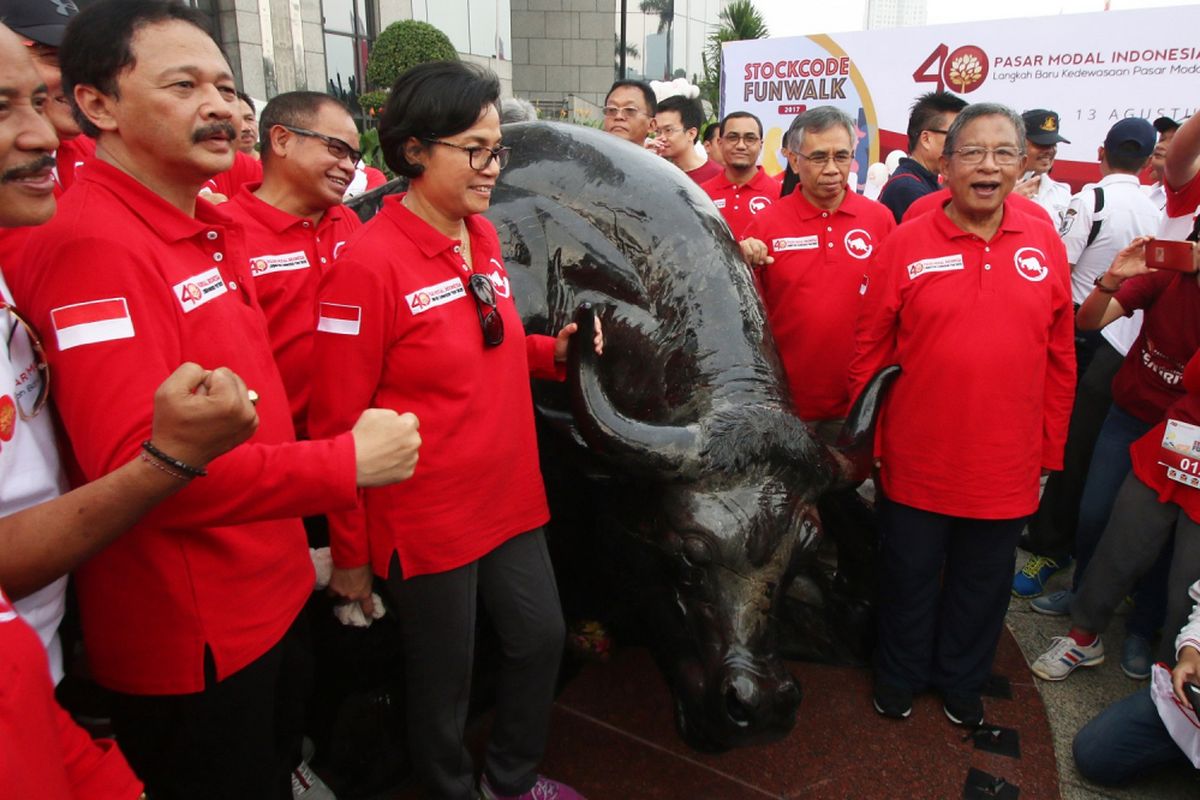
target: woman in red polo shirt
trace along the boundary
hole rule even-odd
[[[561,380],[572,323],[554,337],[524,334],[494,226],[482,216],[509,151],[500,145],[497,79],[492,73],[460,62],[436,62],[415,67],[396,80],[381,120],[381,142],[390,168],[411,180],[407,194],[386,198],[380,213],[351,238],[321,285],[309,423],[313,436],[346,429],[364,407],[379,406],[416,414],[421,423],[422,453],[413,477],[400,485],[365,492],[357,512],[330,516],[335,593],[370,610],[372,574],[383,577],[400,616],[405,646],[409,748],[430,797],[454,800],[474,798],[473,767],[463,741],[471,677],[477,593],[481,597],[503,643],[496,716],[479,790],[483,798],[580,797],[570,788],[538,775],[564,636],[560,605],[541,527],[549,517],[538,460],[529,376]]]

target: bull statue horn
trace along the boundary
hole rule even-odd
[[[592,344],[596,315],[591,303],[583,303],[576,309],[575,320],[579,328],[571,338],[568,349],[567,374],[568,389],[572,408],[580,434],[589,446],[608,457],[620,458],[622,463],[662,475],[678,478],[695,478],[701,471],[701,461],[699,454],[699,427],[695,425],[679,426],[649,424],[632,419],[615,408],[602,387],[597,370],[597,357]]]
[[[879,410],[888,391],[902,370],[897,364],[882,369],[872,377],[856,400],[844,422],[833,449],[843,460],[843,480],[850,485],[857,485],[868,477],[873,466],[875,433]]]

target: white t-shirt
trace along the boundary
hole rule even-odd
[[[1127,174],[1109,174],[1097,184],[1089,184],[1072,198],[1060,229],[1071,270],[1073,302],[1080,305],[1093,290],[1095,278],[1107,270],[1116,254],[1138,236],[1153,235],[1161,223],[1162,213],[1142,191],[1136,176]],[[1087,242],[1095,219],[1101,221],[1100,232],[1090,246]],[[1095,185],[1103,189],[1103,209],[1095,211]]]
[[[41,383],[40,373],[36,370],[33,350],[24,329],[7,310],[0,310],[0,332],[6,345],[0,352],[0,497],[0,516],[6,516],[57,497],[67,490],[67,483],[59,460],[50,413],[45,409],[30,421],[21,419],[18,407],[31,411]],[[53,682],[57,683],[63,676],[61,647],[57,630],[64,614],[67,577],[64,576],[12,605],[36,632],[47,649]],[[0,274],[0,295],[7,304],[12,302],[10,291]]]
[[[1070,187],[1066,184],[1054,180],[1046,173],[1041,175],[1037,193],[1031,199],[1045,209],[1050,215],[1055,225],[1061,225],[1063,221],[1071,199]],[[1032,173],[1028,173],[1028,177],[1032,177]]]

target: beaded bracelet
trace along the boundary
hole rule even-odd
[[[144,451],[159,461],[176,469],[192,477],[203,477],[207,475],[206,469],[194,467],[177,459],[171,457],[160,450],[152,444],[150,440],[145,440],[141,446]]]
[[[161,462],[157,461],[147,453],[143,451],[140,455],[141,460],[156,469],[176,479],[186,482],[192,480],[191,476],[176,471]]]

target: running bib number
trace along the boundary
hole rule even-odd
[[[1167,421],[1161,448],[1159,463],[1165,467],[1169,479],[1193,488],[1200,488],[1200,427],[1173,419]]]

